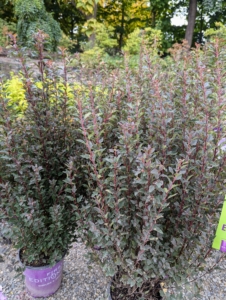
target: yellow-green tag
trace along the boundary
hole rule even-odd
[[[223,252],[226,252],[226,196],[224,201],[222,210],[218,225],[215,238],[214,239],[212,246],[212,248],[217,249]]]

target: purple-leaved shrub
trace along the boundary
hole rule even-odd
[[[22,256],[21,258],[25,265],[40,266],[53,263],[60,259],[76,238],[75,231],[77,224],[76,219],[81,218],[77,204],[81,199],[79,190],[83,190],[84,179],[80,170],[83,160],[79,157],[82,152],[82,145],[75,140],[80,138],[79,130],[80,124],[70,117],[72,109],[67,79],[66,60],[63,48],[62,53],[64,65],[63,70],[58,68],[52,60],[44,61],[43,54],[43,46],[45,35],[40,30],[36,35],[36,47],[38,55],[38,61],[36,75],[27,65],[23,49],[19,49],[15,41],[12,51],[21,62],[21,83],[24,87],[26,108],[20,115],[14,113],[10,107],[10,100],[4,84],[4,78],[1,78],[0,89],[0,176],[1,180],[0,189],[0,214],[2,233],[12,239],[15,247],[21,250]],[[15,96],[13,105],[17,105]],[[73,153],[74,160],[70,160]]]
[[[79,120],[83,137],[81,142],[86,148],[86,153],[81,155],[87,161],[84,167],[88,175],[88,191],[89,197],[85,200],[82,213],[87,221],[87,228],[80,234],[88,246],[101,249],[101,264],[107,275],[114,276],[112,292],[112,299],[150,299],[160,282],[168,288],[167,299],[174,299],[170,287],[175,286],[177,291],[182,284],[195,279],[201,270],[207,271],[206,262],[212,251],[211,247],[225,193],[226,164],[226,153],[221,150],[217,143],[226,135],[225,121],[226,89],[226,45],[216,38],[214,43],[209,43],[202,48],[198,46],[190,52],[183,46],[173,50],[170,58],[162,59],[156,54],[145,49],[141,51],[138,69],[131,69],[127,60],[124,68],[109,72],[103,68],[99,77],[104,92],[100,98],[94,91],[97,78],[90,70],[90,95],[84,99],[77,97],[77,111],[76,116]],[[221,126],[222,130],[213,130]],[[209,268],[215,268],[216,263]]]
[[[27,261],[31,262],[47,254],[51,262],[57,259],[75,238],[75,231],[89,247],[100,249],[100,262],[106,274],[113,277],[112,299],[149,299],[159,295],[160,283],[168,289],[163,296],[168,299],[174,299],[172,286],[178,291],[188,281],[198,281],[199,272],[212,270],[217,264],[207,267],[206,262],[212,251],[211,247],[225,193],[225,171],[226,154],[219,145],[225,134],[226,45],[218,38],[204,46],[188,51],[184,46],[178,46],[171,50],[171,57],[161,59],[155,51],[142,48],[140,52],[139,65],[134,66],[125,56],[125,66],[110,71],[103,63],[92,70],[81,64],[76,76],[84,88],[78,92],[73,86],[73,78],[68,79],[65,55],[63,70],[55,68],[53,61],[43,61],[43,35],[39,32],[36,46],[39,53],[39,76],[34,77],[26,65],[24,56],[15,44],[14,48],[22,64],[23,79],[28,106],[21,118],[11,115],[7,105],[7,96],[0,85],[1,108],[0,131],[0,176],[2,180],[0,187],[0,211],[5,234],[8,229],[7,224],[11,224],[9,235],[19,248],[25,248],[27,252]],[[39,88],[35,85],[36,80],[43,82]]]

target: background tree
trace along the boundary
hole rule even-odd
[[[69,2],[67,3],[63,1],[49,0],[44,0],[45,6],[47,11],[51,13],[53,17],[60,25],[61,29],[63,32],[63,41],[65,37],[73,43],[73,47],[69,49],[74,52],[80,50],[80,42],[84,41],[85,37],[81,30],[84,23],[85,23],[86,19],[79,9],[77,9],[76,5],[71,5]],[[66,43],[65,46],[67,46]]]
[[[62,3],[67,5],[72,6],[77,9],[80,13],[83,19],[84,19],[87,21],[91,20],[92,19],[96,20],[98,8],[98,5],[104,5],[105,1],[103,0],[77,0],[79,1],[71,0],[58,0],[58,3]],[[94,47],[95,41],[95,35],[94,33],[89,36],[89,40],[93,45]]]
[[[188,23],[186,29],[185,35],[185,39],[188,41],[188,45],[191,47],[194,41],[201,43],[203,42],[203,31],[207,29],[210,26],[215,27],[214,23],[217,21],[222,21],[222,17],[226,15],[221,12],[225,11],[226,1],[222,0],[189,0],[188,11]],[[218,19],[221,18],[221,20]]]
[[[212,28],[216,29],[216,27],[215,23],[217,22],[221,22],[222,24],[226,24],[226,1],[222,1],[221,3],[220,1],[216,7],[218,9],[212,10],[211,10],[210,14],[209,12],[208,28]]]
[[[16,22],[16,20],[14,12],[14,6],[12,1],[6,0],[1,0],[0,3],[0,19],[2,19],[6,21],[7,22]]]
[[[96,44],[95,27],[91,24],[96,24],[95,21],[104,25],[107,31],[111,26],[110,38],[117,39],[117,45],[112,53],[120,52],[126,44],[129,35],[137,29],[144,29],[150,27],[157,30],[161,30],[163,35],[162,48],[164,52],[176,42],[181,42],[185,37],[191,47],[195,42],[204,43],[204,31],[210,28],[216,29],[215,23],[220,22],[224,24],[226,21],[226,0],[39,0],[30,1],[28,0],[0,0],[0,18],[8,22],[18,22],[18,32],[20,41],[24,44],[28,45],[33,33],[39,26],[44,31],[49,34],[53,47],[55,49],[59,38],[59,24],[67,39],[73,42],[74,46],[72,51],[80,51],[85,42],[91,42],[94,48]],[[188,24],[177,26],[171,24],[172,17],[177,13],[182,16],[187,15]],[[89,33],[92,26],[94,32]]]
[[[188,23],[185,34],[185,39],[188,41],[188,45],[191,47],[195,25],[197,10],[197,4],[198,0],[189,0],[188,17]]]
[[[97,19],[100,22],[104,22],[107,26],[111,25],[114,29],[115,38],[117,39],[118,43],[118,51],[120,51],[124,45],[128,35],[138,28],[143,28],[147,27],[148,20],[149,16],[147,1],[141,0],[133,1],[135,0],[120,0],[118,1],[105,1],[105,6],[100,6],[98,10]]]
[[[55,51],[61,36],[61,32],[60,27],[58,22],[54,20],[51,14],[47,12],[43,0],[35,0],[31,1],[27,0],[15,0],[15,15],[18,19],[17,23],[17,27],[18,41],[21,45],[31,47],[33,46],[34,39],[34,35],[38,30],[42,30],[44,32],[49,35],[48,44],[45,45],[46,49]]]

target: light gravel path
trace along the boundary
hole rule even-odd
[[[63,279],[60,289],[52,296],[48,298],[38,298],[41,300],[47,299],[52,300],[107,300],[106,290],[108,285],[109,279],[104,276],[99,266],[94,263],[91,263],[85,255],[87,251],[82,243],[74,243],[67,256],[65,257]],[[2,291],[7,298],[7,300],[29,300],[33,299],[26,294],[22,276],[16,277],[17,273],[16,270],[19,266],[17,259],[17,251],[0,236],[0,293]],[[183,299],[190,300],[226,300],[226,256],[216,270],[211,273],[204,276],[202,295],[201,298],[192,298],[186,291]],[[217,251],[213,251],[213,254],[209,261],[210,265],[214,263],[216,257],[221,254]]]
[[[53,296],[46,298],[38,298],[41,300],[47,299],[52,300],[106,300],[106,292],[108,284],[108,279],[103,274],[99,266],[94,263],[91,263],[88,258],[84,256],[87,252],[84,245],[81,243],[74,243],[69,253],[64,260],[63,282],[60,288]],[[17,273],[16,270],[19,266],[17,259],[17,251],[13,249],[10,244],[6,244],[4,240],[0,236],[0,288],[8,300],[29,300],[34,299],[26,294],[22,276],[16,277]]]

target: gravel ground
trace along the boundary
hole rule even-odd
[[[87,252],[84,245],[81,243],[74,243],[72,248],[67,256],[65,257],[63,279],[60,289],[52,296],[48,298],[38,298],[41,300],[47,299],[52,300],[107,300],[106,290],[107,290],[109,279],[104,276],[99,266],[94,263],[91,263],[88,258],[84,256]],[[1,290],[8,300],[29,300],[34,299],[26,294],[22,276],[14,277],[18,274],[16,270],[19,266],[17,258],[17,251],[13,249],[11,244],[8,244],[6,240],[0,237],[0,300],[1,300]],[[203,286],[201,294],[201,298],[193,297],[186,291],[184,294],[183,299],[190,300],[226,300],[226,259],[224,258],[219,265],[220,268],[204,276]],[[212,265],[221,254],[219,251],[213,251],[213,255],[209,260],[209,265]],[[188,289],[192,290],[192,283]]]
[[[225,254],[213,249],[212,255],[207,259],[207,268],[213,269],[211,272],[204,272],[197,275],[201,280],[201,286],[200,297],[192,297],[191,293],[195,290],[195,286],[194,282],[188,284],[187,289],[184,288],[183,297],[174,298],[180,300],[180,299],[189,300],[225,300],[226,298],[226,258]],[[220,258],[220,261],[215,268],[213,267]]]
[[[99,266],[89,261],[84,255],[86,252],[85,246],[80,243],[74,243],[72,248],[64,260],[64,267],[62,284],[59,290],[53,296],[46,298],[40,298],[38,299],[59,300],[106,300],[106,292],[108,284],[108,279],[103,274]],[[6,243],[0,236],[0,300],[1,300],[1,290],[8,300],[29,300],[34,299],[26,294],[22,276],[14,277],[18,274],[16,270],[19,266],[17,258],[17,251],[13,249],[11,245]]]

